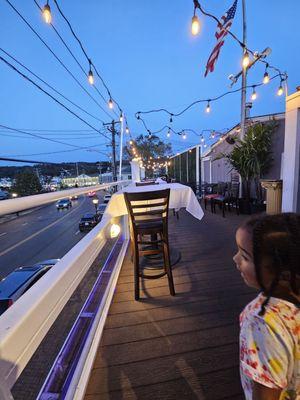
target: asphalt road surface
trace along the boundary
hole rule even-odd
[[[87,233],[81,233],[78,228],[78,224],[82,215],[87,212],[95,212],[95,208],[91,198],[83,195],[73,202],[73,207],[69,209],[57,210],[54,202],[7,222],[0,223],[0,280],[16,268],[20,266],[26,266],[31,265],[43,260],[55,258],[61,258]],[[97,193],[100,204],[104,194],[102,191]]]

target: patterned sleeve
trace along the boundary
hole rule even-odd
[[[242,372],[252,380],[270,388],[286,388],[288,380],[288,372],[289,364],[293,358],[293,346],[290,338],[288,337],[279,320],[274,313],[266,313],[265,317],[254,316],[248,327],[247,332],[241,337],[240,346],[241,368]]]

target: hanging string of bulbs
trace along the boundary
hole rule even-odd
[[[170,118],[168,123],[172,124],[174,117],[178,117],[182,115],[189,110],[194,106],[201,103],[206,103],[205,112],[210,113],[212,109],[211,107],[211,103],[215,102],[227,96],[241,91],[243,89],[238,87],[238,89],[227,91],[220,95],[209,99],[200,99],[193,102],[186,107],[184,109],[177,113],[172,112],[165,108],[156,109],[145,111],[139,111],[135,113],[136,119],[140,121],[143,125],[148,134],[148,136],[151,140],[152,135],[162,132],[167,129],[167,137],[170,138],[172,132],[180,136],[186,140],[187,136],[186,132],[190,129],[183,129],[176,132],[170,125],[165,125],[160,129],[155,131],[151,131],[142,115],[145,115],[155,113],[160,113],[162,112],[168,114]],[[279,77],[280,77],[280,82],[279,86],[277,90],[277,95],[280,96],[284,93],[283,86],[282,76],[279,74],[277,74],[272,77],[264,75],[263,82],[252,85],[245,86],[248,88],[252,88],[252,93],[250,99],[254,102],[258,96],[256,88],[267,84],[271,81]],[[196,133],[198,136],[200,135]]]
[[[251,61],[250,54],[251,54],[255,61],[258,61],[266,65],[265,75],[268,80],[268,74],[267,70],[272,69],[282,77],[282,81],[286,80],[287,78],[286,74],[276,67],[271,65],[265,60],[264,61],[265,56],[260,55],[256,52],[247,47],[235,34],[230,31],[229,26],[227,29],[223,27],[227,32],[239,45],[244,51],[243,54],[242,64],[243,68],[247,68],[251,65]],[[194,6],[194,11],[191,23],[191,31],[194,36],[198,35],[200,32],[200,21],[196,13],[197,9],[205,16],[210,18],[214,20],[218,25],[223,25],[221,21],[214,15],[205,11],[198,0],[193,0]]]
[[[107,92],[109,98],[107,102],[108,108],[114,111],[115,105],[116,105],[119,111],[119,121],[122,122],[124,118],[126,125],[125,130],[128,135],[129,131],[128,123],[127,119],[119,104],[116,100],[112,95],[109,89],[100,73],[99,73],[97,68],[87,53],[81,41],[75,32],[70,22],[61,9],[57,1],[58,0],[53,0],[56,6],[58,11],[62,17],[66,22],[74,38],[75,38],[88,62],[88,69],[87,78],[90,85],[95,85],[95,78],[94,73],[99,78]],[[44,20],[47,24],[52,24],[52,16],[51,9],[49,4],[49,0],[48,0],[42,9],[42,16]]]

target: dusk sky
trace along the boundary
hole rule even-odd
[[[241,48],[231,37],[227,36],[214,72],[204,78],[205,65],[215,42],[216,23],[198,13],[201,24],[201,32],[196,38],[190,34],[190,24],[193,13],[193,0],[127,0],[63,0],[57,0],[113,95],[126,114],[133,137],[146,132],[142,125],[134,116],[136,111],[166,108],[175,114],[195,100],[215,97],[229,90],[228,75],[240,72]],[[51,27],[44,22],[34,0],[9,0],[22,15],[42,37],[56,54],[109,115],[104,112],[74,81],[5,0],[0,1],[0,55],[17,66],[2,50],[7,52],[66,96],[94,116],[107,123],[116,118],[96,91],[88,83],[82,72],[66,50]],[[0,94],[1,112],[0,124],[23,130],[36,130],[31,132],[39,135],[79,146],[98,146],[91,148],[109,154],[108,140],[98,134],[65,110],[6,65],[0,59],[1,89]],[[300,39],[299,26],[300,0],[247,0],[248,48],[258,52],[270,46],[272,52],[268,59],[269,63],[288,73],[288,91],[292,94],[300,83],[299,71],[300,59],[299,43]],[[1,142],[1,156],[53,162],[97,161],[107,159],[107,155],[95,151],[77,150],[69,146],[51,142],[0,128]],[[176,131],[188,128],[200,132],[205,129],[220,130],[231,127],[240,121],[240,93],[235,93],[211,104],[211,113],[205,113],[205,103],[197,105],[180,117],[174,118],[173,127]],[[280,82],[278,78],[257,89],[258,95],[251,112],[252,116],[285,111],[285,98],[275,95]],[[88,64],[78,44],[74,39],[52,0],[49,1],[53,23],[87,72]],[[234,0],[202,0],[203,7],[220,18],[232,4]],[[199,142],[199,137],[190,133],[185,141],[174,134],[170,139],[174,152]],[[150,129],[154,131],[169,123],[169,117],[164,113],[145,116]],[[102,129],[102,122],[85,114],[41,84],[47,90],[96,128]],[[248,85],[261,83],[265,67],[259,63],[248,73]],[[239,0],[237,12],[231,29],[238,37],[242,38],[242,19],[241,0]],[[108,96],[99,78],[95,77],[96,86],[108,101]],[[51,154],[39,154],[66,150],[73,151]],[[42,8],[46,0],[36,0]],[[161,133],[161,138],[167,142],[166,133]],[[0,166],[14,164],[0,161]],[[239,81],[232,89],[240,87]],[[17,68],[29,75],[22,67]],[[248,89],[248,100],[251,93]]]

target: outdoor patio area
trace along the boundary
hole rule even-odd
[[[235,251],[235,229],[246,217],[232,212],[223,219],[221,213],[213,214],[206,212],[202,221],[198,221],[185,211],[181,211],[178,219],[171,214],[169,229],[171,246],[181,251],[181,261],[173,267],[176,295],[170,297],[167,278],[144,281],[140,302],[134,301],[133,286],[133,267],[128,254],[124,262],[91,375],[85,398],[86,400],[101,399],[200,399],[211,400],[228,399],[235,400],[243,398],[239,380],[239,369],[238,340],[239,329],[238,318],[240,312],[247,302],[254,297],[254,292],[245,285],[234,265],[232,258]]]

